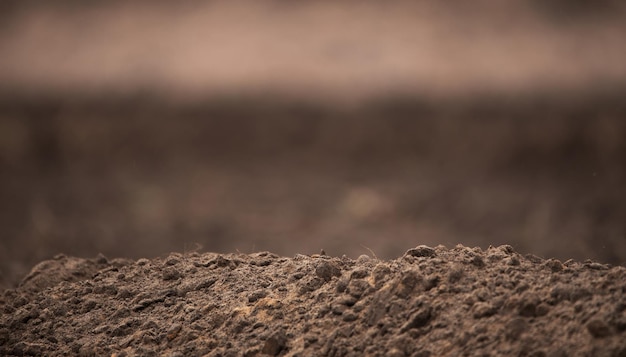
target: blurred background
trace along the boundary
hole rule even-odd
[[[434,1],[393,1],[389,2],[219,1],[4,1],[0,5],[0,287],[14,286],[35,263],[60,253],[88,257],[101,253],[109,257],[155,257],[173,251],[253,252],[267,250],[287,256],[325,252],[334,256],[375,253],[380,259],[395,258],[417,244],[481,246],[510,244],[520,252],[561,259],[592,259],[611,264],[626,264],[626,6],[618,0]]]

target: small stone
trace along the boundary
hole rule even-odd
[[[415,248],[409,249],[405,254],[405,256],[422,257],[432,257],[436,256],[436,250],[432,248],[425,245],[420,245]]]
[[[367,255],[363,254],[358,257],[356,261],[358,265],[359,264],[363,264],[367,263],[371,261],[371,258]]]
[[[323,279],[327,282],[331,280],[333,276],[340,276],[341,272],[339,268],[332,262],[325,260],[321,260],[317,265],[315,271],[317,276]]]

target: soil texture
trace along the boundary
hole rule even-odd
[[[17,288],[4,290],[0,297],[0,354],[10,356],[244,356],[267,355],[296,356],[314,355],[333,356],[626,356],[626,268],[591,262],[545,260],[532,255],[521,255],[507,245],[482,250],[459,245],[451,249],[441,246],[433,248],[423,245],[410,249],[399,259],[385,260],[363,255],[355,259],[325,255],[299,255],[289,258],[266,252],[250,254],[173,253],[163,258],[131,260],[107,258],[101,255],[91,260],[61,255],[37,265]]]

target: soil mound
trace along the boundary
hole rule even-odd
[[[458,246],[454,248],[417,246],[396,260],[385,261],[363,255],[356,260],[319,255],[288,258],[265,252],[252,254],[174,253],[165,258],[131,260],[119,259],[109,260],[102,256],[90,260],[63,256],[38,264],[16,289],[5,290],[0,296],[0,354],[11,356],[35,355],[122,356],[238,356],[272,355],[293,356],[315,355],[334,356],[449,356],[472,355],[543,356],[626,356],[626,269],[592,262],[545,260],[531,255],[521,256],[509,246],[490,247],[486,250]]]

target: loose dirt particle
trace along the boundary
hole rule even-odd
[[[405,254],[405,256],[422,257],[432,257],[436,255],[436,251],[432,248],[424,245],[420,245],[420,246],[408,250]]]
[[[328,261],[323,260],[318,263],[316,267],[316,275],[326,281],[331,281],[332,277],[341,275],[340,269],[334,264]]]

